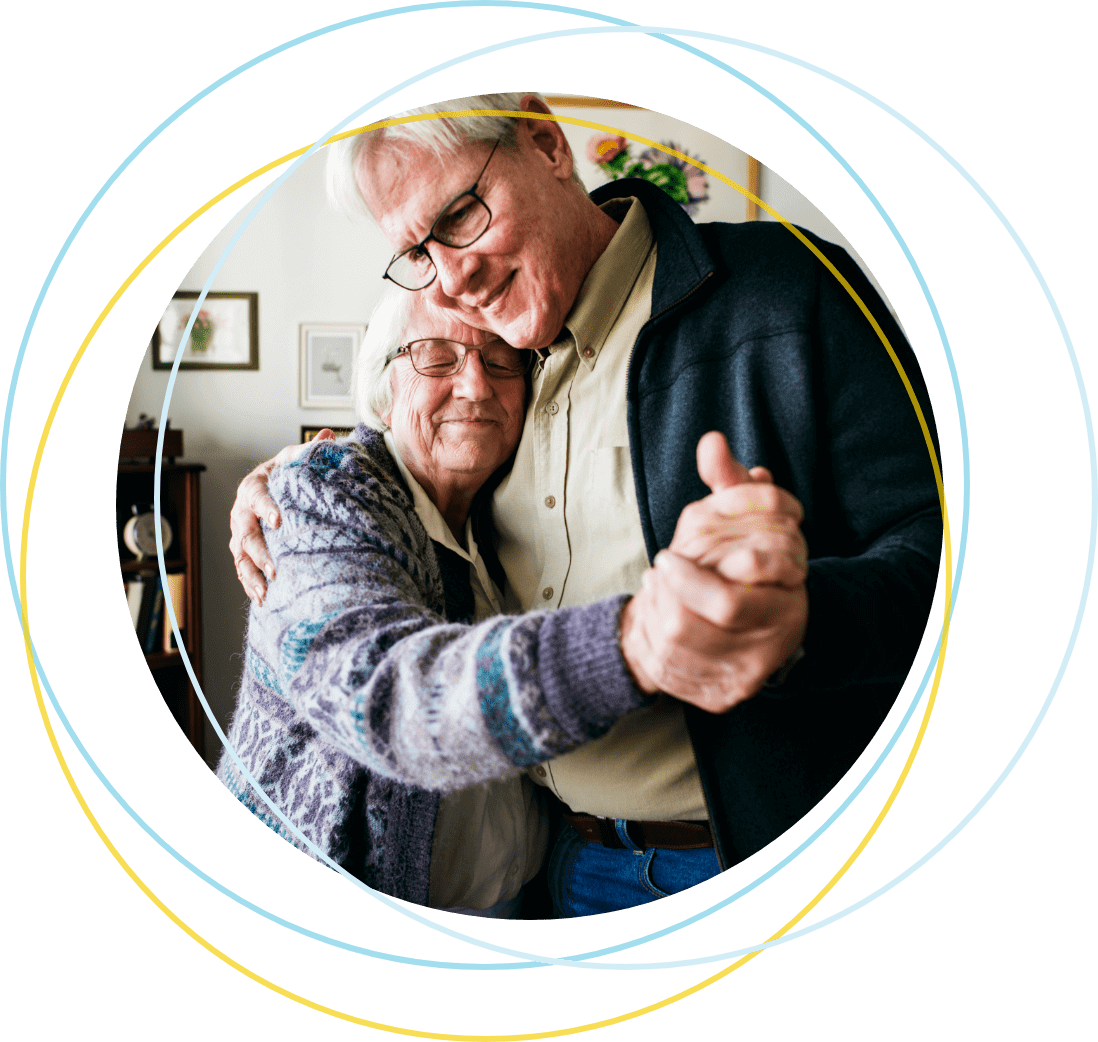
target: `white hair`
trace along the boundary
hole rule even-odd
[[[380,301],[373,312],[354,367],[352,382],[356,412],[360,421],[377,430],[385,431],[388,425],[383,418],[389,415],[394,401],[386,359],[390,352],[401,346],[405,330],[411,316],[413,294],[387,282]]]
[[[380,142],[405,143],[424,149],[439,157],[451,154],[468,143],[500,141],[500,148],[514,148],[519,117],[484,115],[422,120],[386,127],[367,134],[362,133],[333,142],[328,148],[326,175],[328,199],[336,210],[350,216],[370,215],[358,187],[357,172],[363,162],[369,163],[366,138],[371,138],[375,149]],[[545,103],[540,93],[519,93],[497,94],[451,99],[400,113],[395,117],[454,111],[482,111],[489,110],[520,111],[523,98],[531,96]],[[586,191],[574,167],[573,180]]]

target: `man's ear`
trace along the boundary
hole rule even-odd
[[[519,130],[520,141],[525,140],[542,155],[547,162],[553,175],[562,181],[571,181],[574,164],[572,152],[559,123],[553,120],[521,119]],[[547,114],[552,114],[549,108],[544,102],[532,95],[526,95],[519,106],[523,111]]]

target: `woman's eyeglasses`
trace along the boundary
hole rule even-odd
[[[455,375],[462,370],[469,352],[478,350],[487,375],[504,378],[524,376],[531,368],[534,352],[515,348],[500,339],[481,345],[469,345],[445,339],[432,338],[418,340],[402,345],[387,356],[386,366],[401,355],[407,355],[417,373],[430,377],[447,377]]]

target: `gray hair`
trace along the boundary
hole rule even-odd
[[[328,199],[336,210],[350,216],[370,215],[358,187],[356,172],[363,161],[368,162],[367,139],[414,145],[440,157],[451,154],[467,143],[499,141],[502,148],[514,148],[519,117],[485,115],[414,121],[339,140],[328,146],[326,175]],[[523,99],[531,95],[544,103],[541,94],[526,92],[486,95],[453,99],[410,110],[396,116],[420,115],[451,111],[520,110]],[[573,168],[573,180],[586,192],[581,180]]]
[[[390,352],[401,346],[405,330],[410,319],[414,295],[387,282],[380,301],[373,312],[354,367],[352,382],[356,412],[360,421],[377,430],[384,431],[389,427],[383,418],[389,414],[394,401],[386,359]]]

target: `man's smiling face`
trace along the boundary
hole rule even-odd
[[[369,173],[359,170],[359,187],[366,204],[396,254],[424,240],[438,214],[455,196],[470,188],[484,168],[476,191],[492,212],[491,224],[477,242],[459,249],[431,241],[426,247],[438,273],[432,285],[418,292],[439,309],[457,311],[467,324],[492,332],[517,348],[544,347],[557,338],[587,273],[604,244],[594,249],[589,225],[592,206],[572,178],[572,156],[557,125],[520,120],[515,143],[501,143],[485,169],[493,142],[471,142],[441,157],[411,142],[382,142],[367,150]]]

